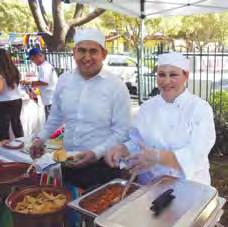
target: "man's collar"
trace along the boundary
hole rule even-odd
[[[103,77],[101,78],[106,78],[108,74],[106,70],[105,71],[104,67],[103,65],[100,71],[97,75],[98,76]]]
[[[93,77],[91,79],[99,77],[104,78],[104,79],[107,78],[108,74],[106,70],[105,70],[103,66],[102,67],[99,73],[97,74]],[[75,70],[75,72],[81,75],[82,79],[83,77],[80,73],[77,67]]]

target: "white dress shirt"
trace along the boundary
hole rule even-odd
[[[125,141],[126,141],[128,132],[130,125],[130,100],[128,91],[125,85],[118,77],[114,76],[109,72],[103,69],[102,69],[98,75],[88,80],[86,80],[82,77],[77,69],[76,69],[71,72],[66,72],[59,78],[54,97],[50,115],[44,128],[39,135],[44,140],[48,138],[52,132],[58,128],[61,124],[65,123],[64,140],[64,146],[67,151],[77,151],[90,150],[96,153],[97,158],[102,157],[107,150],[116,145]]]
[[[40,93],[43,104],[44,105],[48,105],[52,104],[53,95],[56,88],[56,86],[58,78],[56,72],[54,68],[49,62],[45,61],[40,65],[38,67],[38,80],[44,82],[48,84],[47,86],[40,86]]]
[[[139,151],[137,144],[140,139],[149,148],[153,148],[161,150],[166,150],[174,153],[182,169],[181,173],[175,170],[158,164],[151,168],[150,172],[152,177],[158,177],[164,175],[169,175],[177,177],[181,177],[206,184],[210,184],[209,164],[208,155],[215,142],[215,131],[212,108],[210,106],[207,102],[185,90],[182,94],[177,97],[173,103],[168,103],[159,95],[152,98],[143,104],[141,107],[135,122],[135,126],[141,138],[134,133],[130,134],[131,140],[125,144],[131,152]]]

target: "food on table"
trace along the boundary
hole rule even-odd
[[[26,195],[21,202],[19,202],[16,204],[15,211],[26,214],[42,214],[52,212],[57,210],[64,206],[67,200],[66,196],[63,194],[59,194],[55,195],[52,193],[44,191],[41,191],[39,194],[35,195]]]
[[[124,185],[118,184],[112,184],[114,185],[109,185],[96,193],[92,194],[87,197],[86,197],[80,201],[80,206],[85,209],[96,214],[100,214],[107,209],[113,205],[121,200],[121,196],[124,189]],[[138,186],[133,184],[132,184],[128,192],[128,195],[132,193],[138,189]]]
[[[79,161],[84,158],[84,156],[83,152],[78,152],[77,154],[69,156],[67,159],[68,161],[72,161],[76,163],[78,161]]]
[[[46,140],[48,141],[44,144],[46,144],[46,148],[50,150],[55,150],[64,148],[63,147],[63,140],[61,139],[55,138],[57,139],[52,139]]]
[[[61,150],[56,150],[53,155],[53,159],[56,161],[61,162],[63,162],[67,160],[68,156],[67,152],[63,149],[59,149]]]

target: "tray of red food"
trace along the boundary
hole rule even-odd
[[[70,206],[78,211],[83,214],[91,217],[94,218],[96,217],[110,208],[115,205],[122,201],[121,198],[122,193],[127,182],[126,180],[120,179],[115,179],[108,183],[99,187],[88,193],[70,203],[69,206]],[[124,199],[128,197],[128,196],[136,191],[142,186],[138,185],[140,184],[132,183],[125,198]]]

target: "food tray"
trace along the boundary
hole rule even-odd
[[[204,185],[189,181],[165,178],[153,184],[143,187],[144,193],[139,196],[134,198],[130,201],[127,201],[124,205],[111,209],[95,218],[95,222],[96,226],[103,227],[114,227],[118,226],[125,227],[151,226],[162,227],[202,227],[210,215],[216,208],[218,205],[218,194],[216,189],[210,186]],[[151,203],[155,199],[163,192],[171,188],[174,190],[175,198],[169,206],[165,208],[163,212],[158,216],[154,215],[150,209]],[[140,210],[136,208],[140,206]]]
[[[128,193],[126,197],[122,200],[120,201],[121,192],[128,181],[121,179],[116,179],[104,185],[99,187],[94,190],[75,200],[68,204],[71,207],[76,210],[85,215],[87,215],[92,218],[96,217],[110,208],[118,204],[123,202],[131,196],[131,195],[136,193],[141,186],[141,185],[134,183],[132,183]],[[113,190],[118,189],[122,188],[122,190],[115,191],[118,193],[113,192],[115,193],[111,194],[109,190],[115,189]],[[95,208],[98,204],[98,207],[100,203],[102,208],[99,209],[99,206],[97,212],[92,209]],[[106,204],[102,204],[101,198]],[[110,200],[108,204],[107,199],[111,199]],[[91,204],[92,208],[90,207],[89,206]]]

